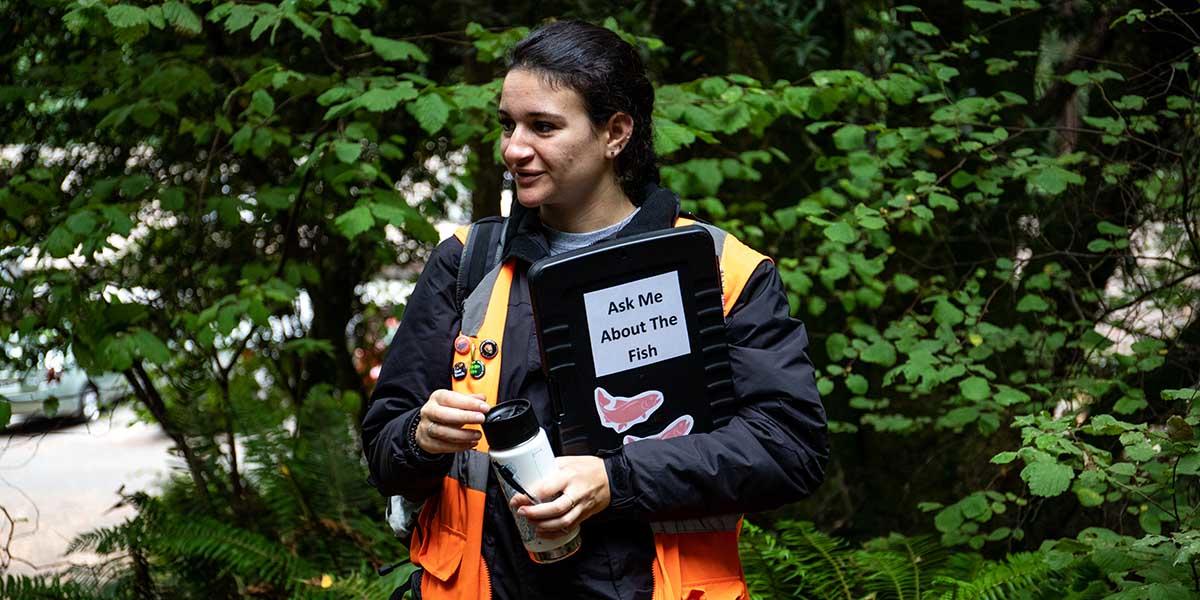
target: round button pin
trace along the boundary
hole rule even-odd
[[[485,339],[480,345],[479,350],[481,355],[486,359],[493,359],[498,353],[498,346],[497,342],[491,339]]]
[[[470,365],[470,372],[471,376],[475,379],[480,379],[484,376],[485,372],[485,367],[483,363],[478,360],[473,360]]]
[[[458,362],[453,365],[453,378],[456,380],[463,380],[467,375],[467,367],[465,363],[461,362]]]
[[[457,354],[465,355],[469,353],[471,349],[471,339],[465,335],[460,334],[454,341],[454,348]]]

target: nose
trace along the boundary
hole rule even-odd
[[[527,162],[534,156],[534,151],[531,145],[527,143],[524,129],[520,124],[513,128],[511,135],[503,139],[502,146],[502,156],[506,164],[510,169]]]

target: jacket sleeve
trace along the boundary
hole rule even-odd
[[[409,428],[433,390],[448,387],[453,350],[453,339],[460,327],[460,317],[455,303],[458,267],[463,245],[452,236],[438,245],[431,255],[409,299],[399,326],[388,351],[363,424],[363,444],[370,474],[370,481],[384,496],[401,495],[416,502],[427,498],[439,487],[452,462],[453,454],[428,455],[409,442]]]
[[[709,433],[694,434],[666,440],[644,440],[627,446],[605,459],[610,482],[611,515],[653,519],[673,519],[773,509],[810,495],[821,482],[829,453],[826,417],[815,384],[814,369],[805,351],[809,341],[803,324],[789,315],[789,305],[778,273],[771,261],[762,261],[755,270],[726,321],[735,390],[741,408],[727,424]]]

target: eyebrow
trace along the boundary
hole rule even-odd
[[[566,118],[561,115],[556,113],[540,111],[533,111],[524,114],[526,117],[536,119],[540,118],[561,119]],[[498,109],[498,115],[506,117],[512,117],[505,109]]]

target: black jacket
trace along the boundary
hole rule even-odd
[[[829,452],[825,416],[815,384],[814,370],[805,352],[808,341],[803,323],[790,317],[785,291],[774,265],[766,260],[757,267],[728,316],[727,331],[736,394],[742,405],[730,423],[708,434],[695,434],[649,444],[633,444],[606,458],[612,499],[609,507],[583,524],[583,549],[572,558],[550,565],[535,565],[527,557],[501,491],[494,480],[489,484],[482,550],[490,572],[494,598],[650,598],[654,544],[648,521],[773,509],[809,495],[822,480]],[[454,340],[461,320],[455,305],[455,291],[462,244],[454,236],[436,246],[412,294],[387,356],[363,426],[363,441],[372,481],[382,494],[422,500],[437,492],[451,462],[451,455],[425,457],[407,442],[408,426],[433,390],[449,387]],[[549,254],[537,213],[514,203],[502,253],[518,259],[503,342],[505,358],[500,378],[500,400],[519,397],[531,400],[542,423],[551,422],[550,403],[541,367],[525,272],[531,263]],[[677,197],[662,188],[648,187],[639,212],[616,236],[621,237],[672,226],[680,211]]]

